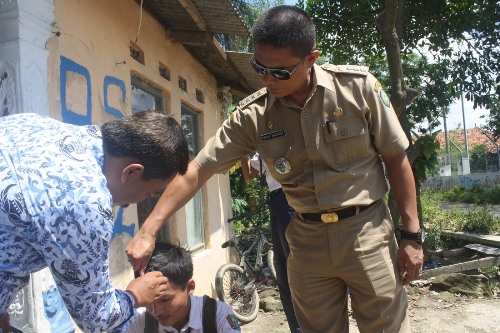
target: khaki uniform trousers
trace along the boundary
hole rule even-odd
[[[344,333],[349,331],[348,314],[348,291],[350,295],[353,313],[361,333],[396,332],[410,332],[409,321],[407,313],[408,307],[407,296],[397,268],[397,244],[394,234],[394,228],[385,200],[380,200],[371,207],[355,216],[344,219],[336,223],[325,224],[321,222],[304,221],[296,214],[288,227],[286,234],[290,249],[288,261],[288,275],[295,312],[303,333]]]

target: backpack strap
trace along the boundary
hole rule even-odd
[[[203,308],[202,317],[203,333],[217,333],[216,318],[216,313],[217,305],[216,300],[204,294],[203,299]]]
[[[146,310],[145,324],[144,333],[158,333],[159,331],[159,324],[158,320],[147,311]]]

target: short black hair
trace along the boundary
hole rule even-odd
[[[308,13],[299,7],[283,5],[273,7],[263,14],[256,22],[253,28],[252,36],[254,45],[262,44],[274,46],[278,48],[285,48],[290,47],[294,55],[298,57],[304,57],[313,50],[315,45],[316,33],[315,26]]]
[[[180,246],[165,242],[157,241],[155,244],[155,248],[152,257],[146,271],[159,271],[170,280],[168,281],[179,287],[184,291],[188,282],[193,276],[193,265],[190,252],[186,249]]]
[[[141,178],[145,180],[158,179],[167,179],[178,173],[185,174],[189,160],[188,145],[182,129],[178,122],[172,117],[155,111],[143,110],[117,120],[110,121],[101,126],[104,150],[110,155],[118,157],[132,157],[145,167]]]

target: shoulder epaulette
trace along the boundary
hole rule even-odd
[[[247,106],[251,103],[255,101],[263,96],[267,94],[267,88],[263,88],[259,90],[248,96],[239,102],[239,104],[238,104],[240,108],[243,108]]]
[[[325,64],[321,66],[323,69],[337,73],[355,74],[360,75],[364,75],[364,76],[368,75],[369,71],[369,67],[368,66],[346,65]]]

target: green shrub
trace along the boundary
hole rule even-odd
[[[438,250],[447,249],[456,246],[455,241],[441,236],[442,230],[453,231],[461,231],[473,233],[490,234],[496,234],[500,233],[500,218],[493,215],[488,207],[473,207],[472,209],[464,210],[454,208],[452,209],[444,209],[440,207],[440,203],[444,200],[450,200],[445,198],[445,194],[459,198],[470,197],[473,191],[469,191],[466,197],[462,195],[463,191],[459,188],[455,188],[447,192],[442,192],[434,190],[425,190],[421,192],[422,214],[423,219],[426,230],[426,245],[429,250]],[[475,190],[476,194],[482,192]]]
[[[425,239],[425,243],[428,249],[433,251],[442,249],[446,248],[442,238],[441,237],[441,231],[437,228],[432,227],[430,228],[426,228]]]
[[[482,267],[478,269],[479,272],[483,274],[489,278],[496,278],[499,274],[499,270],[500,270],[499,266],[488,266],[486,267]]]
[[[461,231],[472,233],[485,234],[489,234],[495,232],[500,225],[500,218],[494,216],[490,211],[489,207],[478,207],[476,206],[471,209],[466,211],[466,221]]]
[[[494,205],[500,204],[500,186],[495,186],[497,187],[489,188],[484,190],[483,199],[482,199],[485,204],[489,204]]]
[[[461,187],[457,186],[448,191],[444,192],[440,194],[434,194],[445,200],[455,202],[469,203],[480,204],[500,204],[500,186],[496,186],[491,188],[483,189],[478,187],[474,187],[470,189],[465,189]]]

